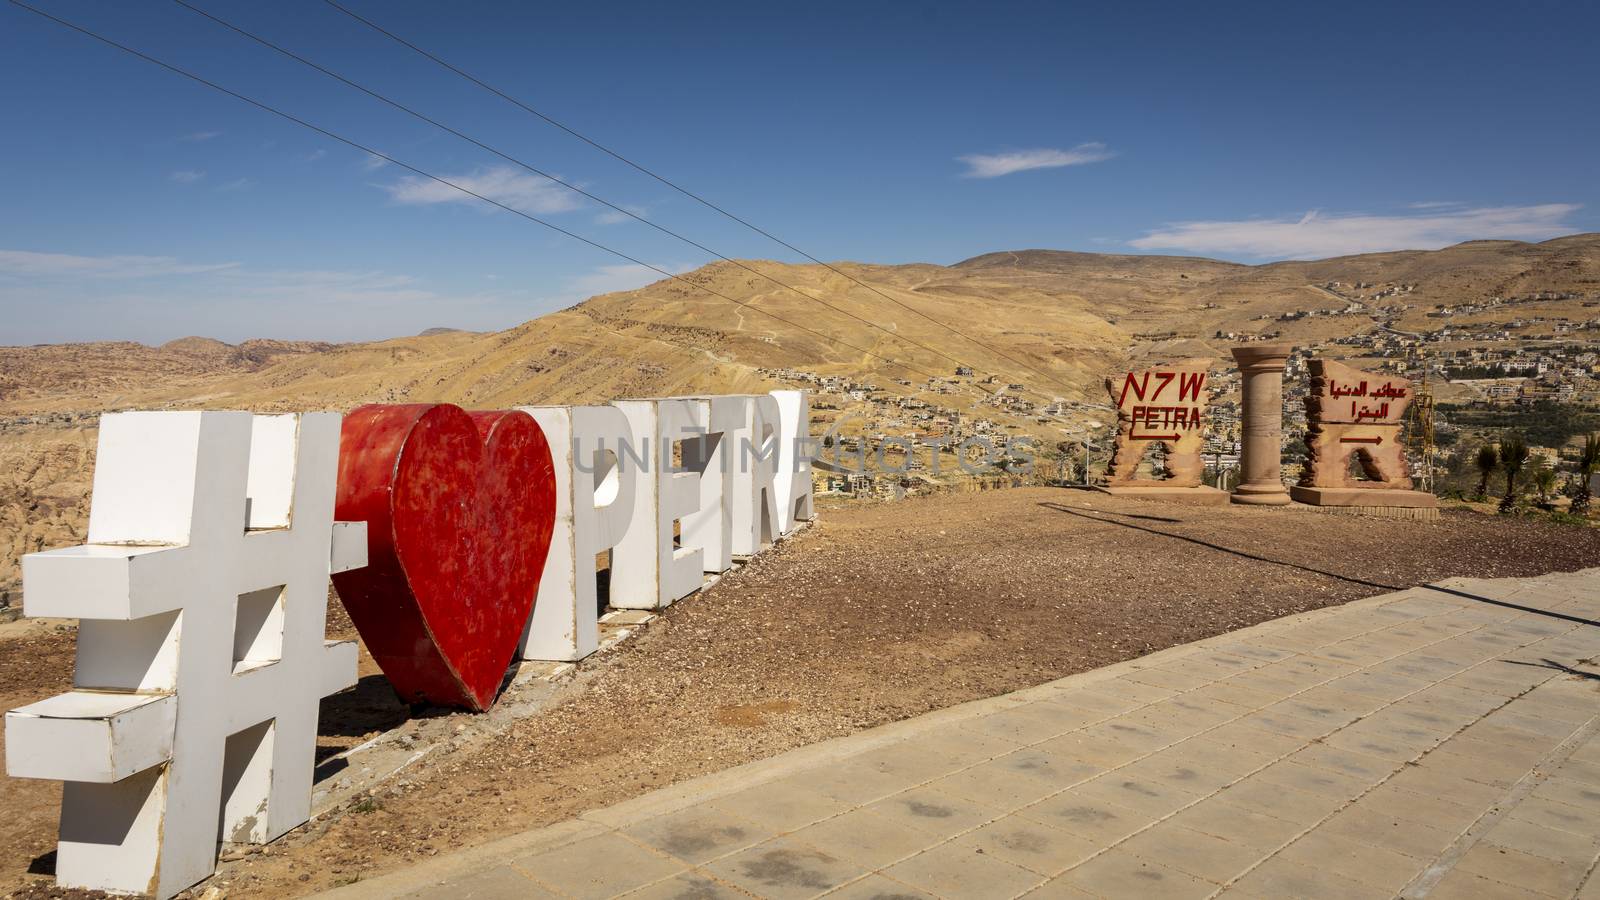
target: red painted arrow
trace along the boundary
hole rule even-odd
[[[1130,439],[1137,440],[1151,440],[1174,441],[1180,439],[1181,435],[1177,434],[1169,435],[1130,435]]]
[[[1340,438],[1340,443],[1359,443],[1382,444],[1382,436],[1376,437],[1361,438],[1349,437]]]

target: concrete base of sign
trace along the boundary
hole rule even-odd
[[[1272,485],[1260,486],[1247,483],[1238,486],[1229,497],[1233,504],[1276,506],[1288,505],[1292,502],[1290,495],[1281,485]]]
[[[1378,488],[1346,488],[1312,487],[1296,485],[1289,488],[1292,500],[1314,506],[1339,507],[1437,508],[1438,504],[1436,496],[1430,493],[1419,491]]]
[[[1181,504],[1215,506],[1226,505],[1229,501],[1228,493],[1215,488],[1206,486],[1186,487],[1171,487],[1155,484],[1150,485],[1126,485],[1099,487],[1098,491],[1114,496],[1128,498],[1160,501]]]

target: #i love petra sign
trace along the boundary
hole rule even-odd
[[[487,710],[513,659],[578,660],[598,649],[597,554],[611,551],[610,606],[664,608],[812,517],[808,400],[803,392],[633,400],[606,405],[470,412],[448,405],[367,405],[342,418],[329,412],[268,416],[237,412],[129,412],[102,416],[87,544],[23,557],[25,613],[80,619],[73,691],[6,713],[7,774],[65,781],[56,874],[59,885],[168,897],[212,874],[221,841],[265,843],[309,819],[319,701],[356,682],[356,644],[323,639],[330,576],[365,643],[402,699]]]

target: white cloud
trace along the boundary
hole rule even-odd
[[[1314,258],[1405,249],[1434,249],[1473,239],[1545,240],[1577,230],[1564,220],[1581,207],[1575,204],[1546,204],[1538,205],[1464,209],[1426,214],[1388,216],[1357,213],[1326,215],[1314,210],[1297,219],[1256,219],[1229,221],[1178,222],[1129,242],[1131,246],[1149,250],[1167,250],[1276,259],[1291,258]]]
[[[173,171],[169,176],[170,181],[182,184],[188,184],[200,181],[207,175],[204,171],[188,170]]]
[[[236,268],[238,263],[203,264],[186,263],[170,257],[141,256],[135,255],[87,256],[14,250],[0,250],[0,277],[129,279],[207,273]]]
[[[249,188],[255,185],[254,179],[246,178],[238,178],[219,185],[214,190],[218,192],[232,192]]]
[[[497,166],[471,174],[441,176],[445,181],[519,211],[532,214],[546,214],[570,211],[580,206],[578,195],[546,178],[509,166]],[[412,205],[427,205],[443,203],[464,203],[487,209],[481,201],[449,185],[418,176],[406,176],[391,184],[382,186],[396,203]]]
[[[222,135],[221,131],[201,131],[184,135],[178,138],[178,141],[189,143],[209,141]]]
[[[364,171],[376,171],[383,168],[388,165],[388,160],[378,155],[369,153],[363,159],[360,164]]]
[[[320,148],[305,154],[303,154],[299,157],[302,162],[313,162],[324,158],[327,154],[326,150]]]
[[[628,205],[623,205],[621,208],[634,215],[630,216],[612,209],[607,209],[598,214],[595,218],[595,223],[599,225],[607,225],[622,224],[635,221],[634,216],[645,218],[648,213],[647,207]]]
[[[1068,150],[1045,148],[990,155],[978,154],[961,156],[957,159],[970,167],[963,177],[976,178],[993,178],[1028,170],[1089,164],[1112,158],[1115,154],[1103,143],[1092,142],[1078,145]]]
[[[1454,201],[1421,201],[1408,204],[1408,208],[1429,210],[1430,209],[1441,209],[1464,206],[1465,204]]]

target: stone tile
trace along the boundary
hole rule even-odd
[[[1280,734],[1299,739],[1303,741],[1320,738],[1332,732],[1340,723],[1310,720],[1284,712],[1280,703],[1251,714],[1239,721],[1247,726]]]
[[[1169,785],[1185,792],[1202,796],[1218,789],[1269,763],[1271,758],[1236,751],[1198,739],[1191,740],[1119,768],[1117,772],[1129,778]]]
[[[850,760],[831,767],[814,769],[790,776],[788,780],[797,786],[851,806],[864,804],[910,788],[959,769],[954,763],[927,767],[932,771],[898,771],[881,763]]]
[[[1364,670],[1341,677],[1331,682],[1330,686],[1349,693],[1361,694],[1392,702],[1412,694],[1429,686],[1430,682],[1412,678],[1397,674]]]
[[[1163,732],[1160,728],[1136,717],[1136,712],[1111,719],[1062,738],[1069,738],[1079,735],[1089,738],[1103,736],[1139,750],[1143,755],[1170,745],[1186,735]]]
[[[1258,666],[1262,663],[1276,661],[1293,654],[1289,651],[1260,644],[1252,635],[1237,642],[1218,645],[1217,650],[1234,656],[1252,659]]]
[[[865,807],[902,827],[910,827],[941,838],[947,838],[986,823],[1002,815],[1002,811],[994,807],[926,787],[922,787],[898,794]]]
[[[1472,781],[1501,788],[1507,788],[1522,778],[1530,768],[1531,763],[1519,763],[1487,758],[1482,754],[1457,752],[1458,742],[1452,742],[1429,753],[1417,761],[1418,765]]]
[[[1427,864],[1422,860],[1318,829],[1311,832],[1279,852],[1276,857],[1309,868],[1329,871],[1395,896],[1420,873]]]
[[[1147,860],[1152,860],[1211,882],[1222,884],[1235,877],[1266,856],[1268,850],[1242,843],[1238,843],[1168,822],[1158,824],[1130,838],[1118,848]]]
[[[1071,789],[1024,810],[1021,814],[1088,839],[1106,844],[1120,840],[1154,821],[1154,816],[1094,797],[1087,797]]]
[[[1425,861],[1431,861],[1453,843],[1463,829],[1437,827],[1390,815],[1356,805],[1340,811],[1319,827],[1319,833],[1342,836],[1376,848],[1392,850]]]
[[[1321,733],[1325,734],[1335,728],[1350,724],[1365,715],[1364,711],[1357,711],[1340,706],[1313,702],[1306,698],[1312,692],[1308,691],[1258,711],[1256,716],[1271,716],[1283,714],[1327,726]]]
[[[693,864],[698,864],[774,836],[771,831],[712,807],[702,805],[657,817],[624,829],[623,833],[634,839],[666,854]]]
[[[1519,888],[1551,896],[1563,897],[1573,894],[1585,878],[1587,866],[1570,865],[1554,860],[1491,844],[1479,843],[1462,856],[1456,865],[1457,869]]]
[[[1568,737],[1575,730],[1570,724],[1557,720],[1522,714],[1518,705],[1514,704],[1491,713],[1485,720],[1503,726],[1552,737],[1558,742]]]
[[[1128,680],[1176,691],[1185,691],[1200,687],[1220,679],[1221,674],[1209,675],[1160,667],[1151,667],[1138,670],[1127,676]]]
[[[712,874],[756,895],[775,899],[812,897],[866,874],[866,870],[860,866],[790,838],[780,837],[760,844],[719,860],[705,867]]]
[[[1425,650],[1421,650],[1399,656],[1383,665],[1384,670],[1409,677],[1431,682],[1441,681],[1459,673],[1462,667],[1456,662],[1432,655]]]
[[[513,860],[512,865],[520,871],[563,894],[577,898],[600,898],[613,896],[666,878],[685,870],[687,865],[646,849],[618,834],[608,833],[584,839],[562,847]]]
[[[1436,769],[1419,766],[1404,766],[1385,783],[1396,788],[1422,794],[1447,797],[1466,806],[1487,808],[1503,796],[1504,791],[1497,787],[1476,782]]]
[[[1102,844],[1023,816],[1009,816],[965,834],[950,843],[955,846],[981,851],[985,854],[1045,876],[1053,876],[1083,861],[1103,849]]]
[[[1179,812],[1164,822],[1161,827],[1183,827],[1247,847],[1263,855],[1282,846],[1305,830],[1305,825],[1272,816],[1255,809],[1215,800],[1209,800]]]
[[[1064,878],[1057,878],[1047,882],[1024,896],[1024,900],[1098,900],[1098,896],[1068,883]]]
[[[1583,808],[1600,810],[1600,787],[1563,777],[1559,771],[1546,779],[1531,792],[1530,797],[1551,800]]]
[[[1251,776],[1251,780],[1263,782],[1267,784],[1323,796],[1336,801],[1352,800],[1376,784],[1376,779],[1353,776],[1315,765],[1304,765],[1291,761],[1285,761],[1273,765]]]
[[[1196,740],[1213,742],[1225,746],[1276,758],[1296,751],[1305,746],[1305,740],[1251,726],[1248,717],[1216,727],[1195,738]]]
[[[1011,766],[995,759],[928,783],[928,788],[1008,812],[1038,801],[1069,786],[1065,784],[1055,785],[1048,780],[1021,773]],[[1084,766],[1092,771],[1094,767]]]
[[[1181,707],[1168,703],[1163,703],[1144,708],[1129,714],[1121,720],[1142,725],[1164,738],[1163,746],[1187,739],[1236,718],[1252,712],[1239,707],[1235,712],[1220,708],[1207,711]],[[1226,704],[1216,704],[1217,707],[1230,707]]]
[[[932,847],[943,839],[918,829],[909,828],[898,822],[867,809],[858,809],[804,828],[790,835],[796,840],[835,856],[855,862],[869,869],[878,869]]]
[[[1464,687],[1508,699],[1523,691],[1551,678],[1556,674],[1556,670],[1535,666],[1515,666],[1499,660],[1491,660],[1453,676],[1443,683],[1449,686]]]
[[[1481,840],[1486,843],[1519,851],[1575,866],[1587,867],[1600,853],[1600,835],[1593,831],[1582,835],[1538,825],[1523,819],[1507,816],[1499,821]]]
[[[1492,715],[1469,726],[1451,739],[1454,746],[1468,747],[1473,754],[1513,764],[1529,765],[1543,758],[1560,742],[1559,738],[1505,727],[1494,723]]]
[[[1093,686],[1073,688],[1062,692],[1059,699],[1080,708],[1104,713],[1107,718],[1125,713],[1163,696],[1170,696],[1170,691],[1142,685],[1138,688],[1122,687],[1126,679],[1111,679]],[[1151,699],[1139,699],[1133,695],[1140,693],[1140,687],[1145,691],[1156,691],[1158,695]]]
[[[1396,761],[1322,744],[1314,744],[1288,757],[1286,762],[1328,770],[1361,779],[1368,785],[1375,784],[1405,767]]]
[[[1046,878],[1037,873],[994,857],[977,847],[963,846],[953,842],[929,850],[884,870],[884,875],[950,900],[984,900],[988,898],[1016,896],[1042,884]]]
[[[1433,741],[1402,740],[1398,732],[1404,730],[1378,723],[1369,725],[1370,719],[1360,722],[1327,736],[1324,741],[1327,746],[1388,759],[1397,763],[1408,762],[1417,758],[1430,747]]]
[[[1570,832],[1581,835],[1593,833],[1597,817],[1593,808],[1585,809],[1546,798],[1529,798],[1516,805],[1509,813],[1511,817],[1546,827]]]
[[[400,900],[421,900],[439,896],[446,892],[452,897],[470,900],[554,900],[560,896],[540,886],[510,866],[500,865],[445,882],[441,885],[432,885],[400,896]]]
[[[1132,777],[1119,770],[1100,776],[1073,789],[1073,793],[1087,798],[1101,800],[1158,817],[1167,815],[1198,800],[1199,794],[1179,789],[1171,783],[1153,779]]]
[[[1391,701],[1374,697],[1372,695],[1346,690],[1339,686],[1344,679],[1340,679],[1335,681],[1309,689],[1297,695],[1293,700],[1315,710],[1327,709],[1360,717],[1368,715],[1389,704]],[[1318,716],[1306,715],[1305,717],[1314,719]]]
[[[905,757],[922,757],[922,765],[935,766],[944,765],[950,768],[934,774],[945,774],[950,770],[1009,753],[1018,748],[1015,742],[957,728],[944,728],[895,745],[892,751],[886,748],[862,755],[885,758],[897,757],[902,759],[898,764],[902,769],[912,764],[904,761]]]
[[[1382,661],[1410,649],[1410,646],[1398,648],[1387,642],[1378,641],[1366,636],[1361,636],[1344,640],[1318,648],[1313,651],[1316,656],[1330,660],[1363,666]]]
[[[1295,898],[1301,900],[1390,900],[1394,893],[1375,888],[1319,868],[1314,868],[1276,856],[1240,878],[1233,886],[1237,891],[1267,898]]]
[[[1454,869],[1441,878],[1428,895],[1428,900],[1527,900],[1529,892],[1503,883],[1482,877],[1460,869]]]
[[[1459,833],[1474,823],[1486,810],[1480,807],[1464,806],[1434,795],[1419,794],[1384,785],[1361,797],[1355,805],[1384,816],[1439,828]]]
[[[1307,826],[1317,823],[1342,805],[1343,800],[1292,789],[1251,777],[1222,790],[1214,796],[1214,800],[1246,807],[1271,816]]]
[[[1176,688],[1154,684],[1137,679],[1137,672],[1101,682],[1096,688],[1099,692],[1112,694],[1125,701],[1112,711],[1117,714],[1128,712],[1137,707],[1156,702],[1172,696],[1178,692]]]
[[[877,873],[852,882],[828,895],[829,900],[938,900],[935,896],[900,882],[894,881]]]
[[[1066,734],[1037,745],[1032,749],[1039,749],[1060,755],[1069,759],[1105,768],[1117,767],[1149,754],[1152,750],[1133,745],[1114,732],[1108,732],[1102,725],[1090,729]]]
[[[1071,885],[1103,897],[1123,897],[1156,900],[1160,898],[1205,898],[1215,891],[1216,885],[1175,869],[1144,859],[1119,849],[1113,849],[1063,874],[1060,879]]]
[[[1104,767],[1038,748],[1025,748],[995,759],[989,765],[998,766],[1021,775],[1044,781],[1058,789],[1063,789],[1074,785],[1104,772]]]
[[[699,873],[688,872],[622,895],[627,900],[740,900],[749,896],[744,892]]]
[[[1274,692],[1252,688],[1236,683],[1230,678],[1185,693],[1179,696],[1197,702],[1225,702],[1251,710],[1258,709],[1282,699],[1280,695]]]
[[[1096,713],[1080,709],[1064,703],[1059,704],[1044,701],[1031,703],[998,712],[963,720],[959,727],[1008,740],[1023,745],[1033,744],[1085,726],[1103,718]]]
[[[740,818],[778,833],[792,831],[847,810],[851,804],[825,796],[815,789],[783,778],[716,799],[711,805]]]

